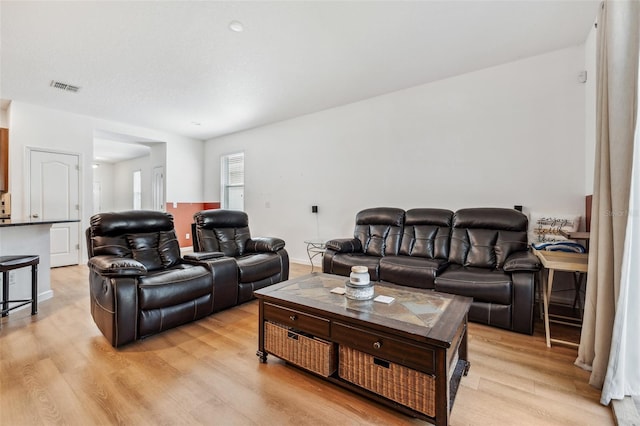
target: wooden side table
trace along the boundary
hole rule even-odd
[[[553,285],[555,271],[560,271],[586,273],[588,269],[588,253],[572,253],[557,251],[534,250],[534,254],[539,258],[543,266],[548,272],[547,278],[542,273],[542,284],[544,315],[544,319],[546,342],[547,347],[551,347],[551,342],[563,344],[578,347],[577,343],[559,339],[554,339],[550,337],[550,333],[549,322],[555,320],[550,320],[549,309],[549,303]],[[577,325],[562,321],[555,321],[570,325]]]

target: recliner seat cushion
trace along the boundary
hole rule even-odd
[[[206,267],[186,264],[179,264],[170,269],[162,270],[158,270],[138,278],[138,289],[139,307],[143,310],[157,309],[180,304],[193,300],[208,294],[212,294],[213,289],[210,272]]]
[[[179,304],[157,309],[144,310],[140,310],[138,317],[138,338],[143,338],[156,333],[205,317],[213,312],[213,294],[207,294],[195,299]]]
[[[434,281],[435,277],[440,270],[446,266],[447,261],[440,259],[430,259],[422,257],[396,256],[386,256],[380,259],[379,267],[380,273],[380,280],[409,286],[419,288],[426,288],[430,289],[434,288]]]
[[[278,254],[272,253],[256,253],[235,258],[238,266],[239,276],[239,281],[243,283],[255,282],[275,275],[280,273],[282,269],[281,258]]]
[[[331,260],[330,271],[325,271],[329,273],[346,276],[350,275],[352,266],[362,265],[368,267],[371,280],[376,281],[380,280],[379,271],[379,263],[381,258],[376,256],[366,255],[362,253],[339,253],[334,255]]]
[[[435,290],[441,292],[471,297],[476,301],[509,305],[512,303],[512,284],[511,275],[500,271],[493,271],[481,268],[463,267],[456,265],[451,265],[435,279]]]

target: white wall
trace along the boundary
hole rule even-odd
[[[167,201],[184,202],[203,202],[203,169],[210,166],[203,161],[204,145],[203,141],[179,136],[164,132],[105,120],[93,119],[94,128],[118,134],[128,135],[134,138],[139,137],[144,140],[152,140],[160,142],[166,142],[166,163],[165,168],[166,196]]]
[[[93,131],[91,121],[86,117],[76,115],[19,102],[12,102],[10,106],[9,141],[9,157],[10,161],[9,178],[9,189],[12,195],[12,218],[23,218],[29,215],[27,178],[28,174],[27,157],[27,148],[43,148],[71,153],[76,153],[80,155],[81,167],[80,174],[82,181],[81,188],[82,212],[90,212],[92,200],[91,170]]]
[[[593,190],[596,138],[596,84],[597,80],[596,73],[597,29],[593,26],[585,43],[585,69],[587,72],[587,80],[585,90],[585,195],[593,194]]]
[[[581,213],[584,209],[585,149],[585,85],[577,82],[577,76],[585,64],[584,45],[558,51],[420,86],[267,126],[207,141],[205,147],[205,199],[219,200],[219,155],[240,151],[245,151],[245,205],[253,235],[278,236],[284,239],[293,260],[306,262],[305,239],[318,235],[327,238],[352,236],[355,214],[361,209],[375,206],[460,208],[486,206],[511,207],[517,203],[530,211]],[[320,206],[318,216],[310,213],[312,204]]]
[[[0,128],[7,128],[9,124],[8,114],[8,110],[6,109],[0,109]]]
[[[130,210],[133,208],[133,172],[137,170],[141,170],[141,180],[142,188],[141,209],[152,209],[151,192],[151,156],[146,156],[124,161],[122,161],[114,164],[114,184],[117,189],[114,195],[114,204],[113,211]]]
[[[99,211],[104,212],[133,209],[133,171],[142,170],[142,209],[154,209],[152,196],[153,192],[152,184],[153,170],[156,166],[166,167],[166,143],[150,143],[150,155],[117,163],[99,163],[99,167],[93,169],[93,181],[101,186],[101,203]],[[94,208],[93,214],[98,213]]]
[[[80,229],[84,230],[93,211],[93,175],[92,162],[94,131],[99,130],[139,137],[146,140],[154,140],[166,143],[166,162],[165,173],[167,185],[166,196],[176,201],[199,202],[203,200],[203,141],[173,135],[168,133],[51,109],[13,100],[9,107],[9,137],[10,141],[9,188],[12,195],[12,218],[22,218],[27,216],[28,201],[26,197],[28,190],[25,177],[28,172],[26,165],[26,147],[44,148],[66,152],[78,152],[81,156],[81,213],[82,221]],[[80,238],[83,245],[81,252],[85,257],[84,238]]]

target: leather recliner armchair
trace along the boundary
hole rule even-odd
[[[284,249],[285,243],[282,239],[273,237],[251,237],[248,222],[248,216],[245,212],[221,209],[199,211],[194,216],[194,223],[192,224],[193,248],[195,253],[217,253],[233,260],[237,266],[238,283],[233,286],[229,285],[224,289],[217,288],[217,298],[221,297],[220,308],[233,306],[253,299],[253,291],[288,279],[289,273],[289,259],[287,251]]]
[[[138,210],[94,215],[86,232],[88,256],[91,313],[96,324],[106,338],[115,347],[206,316],[214,311],[215,285],[225,286],[229,282],[235,283],[237,279],[235,264],[227,260],[195,255],[191,260],[182,258],[174,230],[173,217],[164,212]]]

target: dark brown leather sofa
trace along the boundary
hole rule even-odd
[[[91,314],[98,327],[111,344],[115,347],[209,315],[217,308],[216,298],[217,289],[237,284],[237,268],[231,259],[218,258],[214,255],[182,257],[174,231],[173,216],[164,212],[138,210],[94,215],[86,232],[88,256]]]
[[[216,209],[201,211],[194,215],[194,221],[192,225],[193,247],[195,254],[205,254],[216,253],[234,261],[237,268],[238,281],[236,285],[223,288],[216,287],[216,298],[220,300],[223,307],[233,306],[253,299],[253,291],[288,279],[289,273],[289,259],[284,240],[274,237],[251,237],[249,227],[247,214],[241,211]]]
[[[533,333],[533,316],[535,276],[540,267],[538,259],[528,250],[527,233],[528,221],[525,215],[516,210],[497,208],[476,208],[462,209],[454,212],[442,209],[414,209],[406,211],[395,208],[374,208],[361,211],[356,216],[354,238],[328,241],[323,263],[323,272],[349,276],[351,266],[364,264],[368,267],[372,279],[470,297],[474,299],[469,314],[469,320],[528,334]]]

